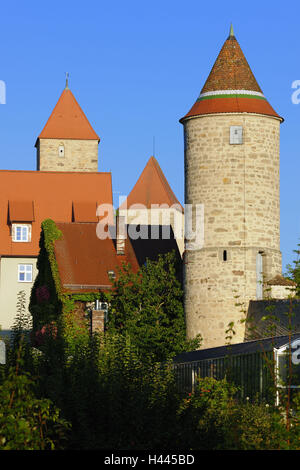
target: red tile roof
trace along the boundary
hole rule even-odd
[[[70,89],[64,89],[44,128],[43,129],[38,138],[57,139],[67,139],[100,140],[99,136],[95,132]]]
[[[103,240],[98,238],[96,233],[97,223],[56,223],[57,227],[62,233],[62,237],[55,242],[55,255],[58,266],[61,283],[64,291],[73,293],[82,292],[90,292],[102,290],[106,291],[111,288],[112,282],[109,276],[109,271],[114,271],[116,278],[118,275],[118,267],[121,268],[123,263],[130,264],[135,272],[140,268],[129,239],[127,238],[125,244],[125,255],[117,255],[115,245],[115,240],[108,238]]]
[[[232,96],[232,97],[209,99],[196,101],[196,102],[188,113],[181,119],[181,123],[185,118],[201,115],[220,113],[253,113],[273,116],[282,119],[274,110],[267,101],[253,98],[247,98],[239,96]]]
[[[141,204],[150,209],[153,204],[166,204],[171,207],[174,204],[181,205],[176,197],[169,184],[156,159],[152,155],[146,165],[137,182],[130,193],[125,202],[121,205],[120,209],[124,209],[126,204],[128,209],[135,204]]]
[[[96,213],[98,205],[95,201],[84,202],[80,201],[73,201],[73,221],[76,222],[97,222],[98,220]]]
[[[8,214],[10,222],[30,222],[34,221],[34,205],[33,201],[19,200],[10,200],[9,203],[9,214]]]
[[[112,185],[110,173],[74,172],[14,171],[0,170],[0,179],[1,196],[0,201],[0,256],[38,256],[41,223],[45,218],[50,218],[57,222],[72,222],[72,203],[79,204],[80,208],[79,214],[82,221],[85,217],[83,212],[87,207],[87,219],[92,216],[91,209],[92,205],[101,204],[112,204]],[[10,227],[11,217],[17,222],[32,222],[32,235],[31,242],[12,242]],[[32,204],[34,209],[34,221],[32,211]],[[13,209],[13,214],[10,213],[9,207]],[[15,220],[21,218],[27,220]]]
[[[198,99],[191,109],[180,121],[181,123],[186,119],[194,116],[218,113],[251,113],[269,115],[283,120],[273,109],[264,96],[261,89],[256,80],[235,36],[231,34],[225,42],[202,89]]]

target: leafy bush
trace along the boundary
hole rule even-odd
[[[116,284],[116,289],[111,297],[111,315],[109,327],[105,334],[90,336],[71,322],[72,302],[65,303],[64,322],[69,322],[62,336],[51,316],[45,315],[41,323],[36,309],[35,325],[50,325],[43,330],[43,339],[38,350],[31,347],[28,334],[29,322],[24,310],[25,300],[21,292],[18,297],[17,316],[11,349],[8,355],[8,365],[3,367],[0,383],[0,449],[80,449],[85,450],[108,449],[158,449],[213,450],[300,449],[299,439],[300,395],[295,395],[291,418],[283,409],[258,403],[244,403],[237,401],[237,389],[225,380],[217,381],[211,378],[199,379],[194,391],[184,398],[178,391],[170,359],[174,353],[196,347],[195,343],[185,341],[185,335],[181,287],[174,281],[175,271],[170,256],[155,263],[149,263],[138,276],[125,269]],[[43,287],[37,291],[37,305],[47,304],[48,290]]]
[[[225,380],[218,381],[211,378],[199,379],[193,392],[188,395],[182,402],[179,408],[178,413],[181,426],[180,439],[184,448],[199,449],[216,449],[223,448],[231,421],[232,409],[234,406],[234,396],[237,390]]]
[[[285,421],[280,409],[263,403],[246,401],[247,403],[235,400],[237,389],[225,380],[217,380],[210,378],[199,379],[194,391],[187,397],[183,399],[178,411],[180,426],[180,440],[186,448],[205,450],[269,450],[293,448],[295,449],[300,447],[292,437],[295,433],[295,427],[288,433]],[[291,438],[294,444],[291,448]]]
[[[133,273],[129,266],[124,266],[114,284],[114,288],[107,299],[110,306],[109,315],[108,329],[129,336],[143,354],[151,354],[156,361],[163,361],[175,354],[196,349],[200,346],[200,335],[192,340],[186,340],[186,334],[183,301],[183,291],[178,278],[178,268],[174,252],[159,256],[157,261],[148,260],[146,265],[142,266],[138,273]]]
[[[233,424],[232,429],[227,438],[228,445],[230,449],[243,450],[275,450],[288,448],[288,435],[283,417],[280,413],[279,409],[264,403],[251,403],[240,403],[235,406],[233,414]]]
[[[20,355],[16,363],[16,367],[9,367],[7,371],[2,371],[2,377],[0,389],[0,450],[41,450],[61,448],[62,444],[66,437],[69,426],[67,422],[60,417],[59,411],[47,398],[38,399],[34,392],[34,381],[30,374],[22,369],[23,361]]]
[[[68,448],[73,449],[91,450],[108,448],[119,449],[143,449],[158,446],[167,448],[170,441],[170,434],[174,434],[176,423],[176,408],[178,404],[178,395],[170,363],[161,365],[141,356],[136,346],[131,342],[129,337],[113,333],[109,333],[104,336],[94,335],[85,346],[80,342],[73,350],[73,354],[57,367],[57,363],[44,354],[40,357],[37,372],[41,394],[47,394],[62,411],[65,418],[73,424],[68,441]]]

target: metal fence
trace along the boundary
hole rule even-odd
[[[237,395],[241,399],[249,398],[251,400],[256,399],[270,401],[274,393],[274,368],[273,351],[268,351],[263,353],[259,352],[244,354],[233,356],[229,355],[225,357],[189,362],[179,363],[175,363],[174,366],[177,383],[180,391],[184,393],[192,392],[197,382],[197,378],[211,377],[218,380],[226,378],[227,381],[235,385],[238,389]]]

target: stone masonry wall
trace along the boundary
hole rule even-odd
[[[279,186],[279,120],[265,116],[246,114],[220,114],[192,118],[184,122],[185,140],[185,204],[204,204],[204,244],[203,248],[185,252],[184,267],[185,297],[185,308],[188,338],[200,333],[204,340],[202,347],[213,347],[225,344],[225,331],[229,322],[234,322],[235,335],[232,342],[240,342],[244,340],[245,325],[239,321],[245,316],[250,299],[256,299],[256,256],[261,251],[263,258],[263,273],[266,280],[281,272]],[[229,143],[230,126],[243,126],[243,144],[233,145]],[[226,250],[226,261],[222,256]]]
[[[37,169],[41,171],[85,171],[98,172],[98,140],[93,140],[49,139],[40,139],[37,148]],[[62,157],[59,153],[60,146],[63,146],[64,150],[64,154]]]

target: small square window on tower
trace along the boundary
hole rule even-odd
[[[230,129],[230,144],[242,144],[243,142],[243,127],[241,126],[231,126]]]
[[[64,145],[59,145],[58,151],[58,155],[61,157],[64,157],[65,153],[65,150]]]

